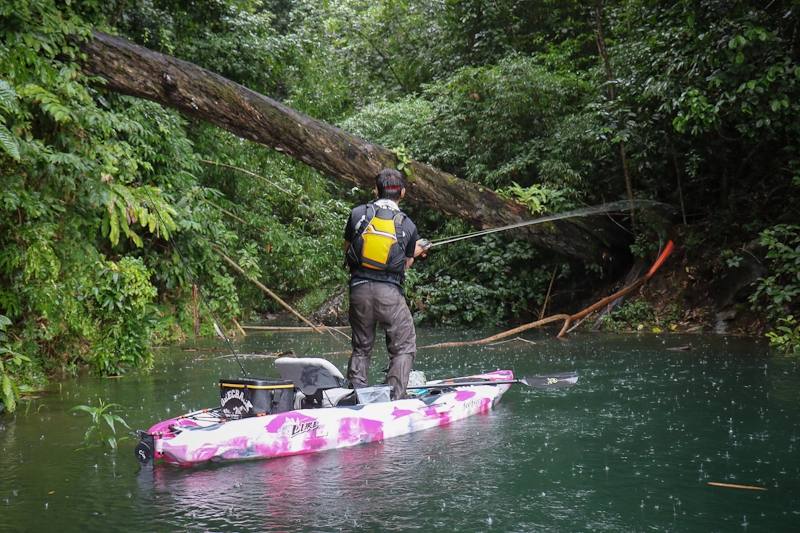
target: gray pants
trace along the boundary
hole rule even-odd
[[[372,350],[375,340],[376,327],[379,323],[385,331],[387,349],[390,359],[387,377],[387,383],[393,387],[393,396],[397,399],[404,397],[409,375],[412,368],[416,350],[416,337],[414,323],[404,297],[399,287],[390,283],[367,281],[350,287],[349,319],[352,330],[352,345],[353,351],[348,366],[347,376],[354,388],[368,386],[368,372]]]

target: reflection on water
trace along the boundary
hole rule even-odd
[[[77,451],[89,420],[68,412],[69,407],[105,400],[122,405],[121,415],[135,428],[149,427],[154,421],[215,403],[218,378],[238,375],[236,363],[216,343],[164,350],[153,373],[112,380],[85,378],[63,383],[13,417],[0,418],[0,531],[64,529],[68,523],[87,530],[312,531],[428,529],[526,531],[638,530],[729,531],[792,530],[800,521],[800,456],[798,452],[800,400],[797,359],[767,358],[763,344],[715,337],[585,336],[562,342],[540,337],[534,345],[517,342],[488,347],[419,353],[416,365],[430,377],[445,377],[510,367],[519,375],[578,369],[582,378],[574,389],[545,391],[512,387],[494,411],[439,428],[353,448],[268,461],[255,461],[191,469],[161,468],[140,470],[132,455],[134,441],[123,441],[117,454],[100,450]],[[289,349],[309,355],[342,349],[331,337],[262,335],[248,337],[242,352],[274,352]],[[271,359],[248,358],[243,362],[251,374],[275,378]],[[709,480],[763,486],[767,492],[711,488]],[[421,343],[453,339],[453,331],[420,331]],[[386,360],[384,352],[373,364],[373,380],[378,378]],[[676,353],[667,348],[692,343],[694,350]],[[333,362],[342,369],[347,357],[335,355]],[[476,337],[486,332],[468,332],[462,335]]]

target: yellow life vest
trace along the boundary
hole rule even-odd
[[[401,212],[390,209],[367,204],[367,210],[362,223],[363,230],[358,226],[355,232],[356,236],[351,244],[351,250],[353,254],[350,258],[351,265],[373,270],[400,273],[405,270],[405,252],[404,248],[406,243],[405,235],[401,228],[405,215]]]

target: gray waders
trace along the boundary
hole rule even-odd
[[[368,372],[376,331],[378,325],[385,329],[386,343],[390,359],[387,377],[387,383],[392,386],[394,399],[403,398],[415,357],[416,347],[416,336],[413,320],[400,287],[391,283],[356,280],[350,286],[349,320],[352,330],[352,345],[353,351],[348,366],[347,376],[354,388],[358,388],[368,386]]]

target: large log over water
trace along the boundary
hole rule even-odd
[[[374,176],[384,167],[396,165],[394,153],[385,148],[365,141],[340,129],[302,114],[274,100],[191,63],[141,47],[124,39],[96,31],[92,39],[84,44],[87,71],[104,78],[110,90],[151,100],[176,109],[187,115],[208,121],[239,136],[268,146],[302,161],[329,176],[370,189],[374,186]],[[496,227],[532,218],[524,206],[500,197],[490,190],[418,162],[412,162],[414,181],[410,184],[407,200],[424,204],[468,221],[478,228]],[[543,247],[575,259],[597,260],[603,252],[627,243],[627,235],[601,217],[590,220],[563,220],[519,230],[522,235]]]

